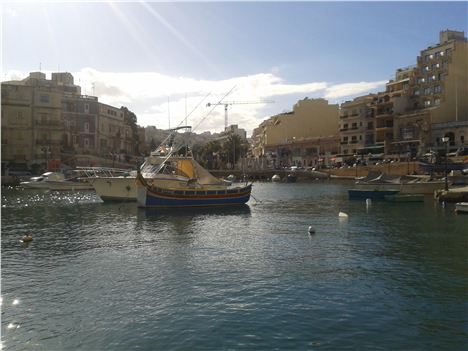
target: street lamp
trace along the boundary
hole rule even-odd
[[[448,149],[450,137],[444,137],[443,136],[442,141],[445,145],[445,191],[448,191],[448,167],[447,163],[448,157]]]
[[[359,177],[358,176],[358,155],[356,154],[354,154],[355,162],[355,178]]]
[[[42,151],[44,152],[45,164],[45,168],[47,172],[48,170],[48,156],[50,152],[50,148],[46,146],[44,147],[42,147],[41,150]]]

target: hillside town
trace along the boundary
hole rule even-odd
[[[245,130],[236,125],[229,125],[223,133],[213,134],[209,132],[190,135],[190,144],[198,161],[211,169],[234,168],[269,169],[295,166],[324,168],[361,163],[381,162],[385,160],[408,161],[432,152],[444,151],[446,147],[442,141],[443,137],[449,137],[448,152],[463,152],[468,134],[468,83],[467,79],[468,45],[464,32],[445,30],[440,32],[439,42],[421,50],[413,66],[396,69],[394,77],[386,83],[385,91],[357,97],[341,104],[333,104],[322,98],[305,98],[296,102],[291,111],[271,116],[254,129],[249,139]],[[39,173],[45,170],[57,170],[64,167],[89,166],[128,167],[137,163],[139,157],[147,156],[167,137],[169,131],[152,126],[138,126],[138,116],[125,106],[113,106],[100,102],[97,96],[83,95],[80,86],[75,84],[73,74],[66,72],[53,72],[49,80],[43,72],[32,72],[23,80],[1,82],[2,150],[1,155],[2,171]]]

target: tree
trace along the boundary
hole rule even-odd
[[[241,139],[241,137],[236,134],[230,134],[226,140],[223,145],[223,152],[226,157],[226,161],[235,165],[241,157],[245,155],[248,149],[248,145],[245,141]]]
[[[131,111],[126,107],[122,106],[121,109],[124,113],[124,124],[130,126],[130,127],[132,131],[132,139],[135,143],[135,152],[138,153],[138,149],[139,139],[138,133],[137,116]]]
[[[217,168],[218,164],[217,160],[217,156],[221,153],[222,147],[219,141],[214,140],[207,143],[197,151],[198,161],[201,165],[210,169]]]

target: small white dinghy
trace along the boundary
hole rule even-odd
[[[455,212],[460,213],[468,213],[468,202],[460,202],[455,204]]]
[[[278,175],[276,174],[272,176],[271,181],[274,182],[281,182],[281,177]]]

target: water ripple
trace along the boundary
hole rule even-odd
[[[164,211],[139,209],[132,203],[104,204],[91,192],[66,193],[27,191],[8,189],[2,192],[2,345],[5,350],[38,350],[223,349],[341,349],[408,349],[463,349],[466,344],[466,230],[468,217],[455,216],[452,211],[432,206],[431,199],[422,205],[401,207],[377,202],[367,209],[364,203],[351,201],[346,198],[345,186],[329,183],[270,184],[254,184],[254,196],[262,202],[235,209]],[[26,233],[32,233],[34,240],[26,246],[18,240]],[[348,212],[349,220],[342,222],[337,218],[340,211]],[[310,225],[317,231],[314,236],[306,232]]]

